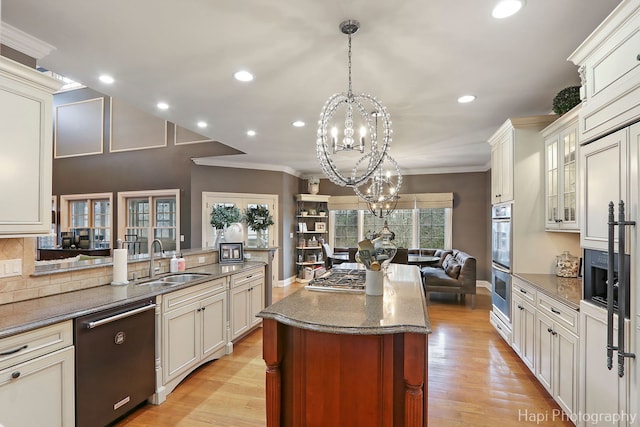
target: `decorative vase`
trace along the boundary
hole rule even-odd
[[[383,285],[383,276],[384,276],[382,271],[376,271],[367,269],[365,273],[365,294],[367,295],[378,296],[383,295],[384,286]]]
[[[214,231],[213,247],[217,249],[218,248],[220,243],[223,243],[225,240],[224,233],[224,229],[216,229],[215,227],[213,233]]]
[[[231,243],[238,243],[243,242],[244,238],[244,233],[243,228],[241,223],[231,223],[224,231],[225,241]]]
[[[268,246],[268,234],[266,230],[256,230],[257,234],[257,247],[260,248],[267,248]]]
[[[375,250],[375,258],[380,263],[382,270],[386,272],[389,265],[393,259],[397,251],[396,246],[391,241],[393,234],[389,229],[386,222],[385,223],[379,237],[372,242]]]
[[[318,194],[319,190],[319,183],[315,183],[309,182],[308,185],[308,190],[309,194],[315,195]]]

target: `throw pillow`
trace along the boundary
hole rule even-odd
[[[461,270],[461,266],[455,259],[451,254],[447,254],[447,255],[443,263],[443,268],[448,276],[457,279]]]

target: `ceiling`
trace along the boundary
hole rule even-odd
[[[508,117],[550,113],[554,94],[568,86],[580,84],[576,67],[566,59],[617,5],[619,0],[530,0],[518,14],[498,21],[490,16],[496,0],[323,0],[223,0],[112,0],[106,3],[81,0],[1,0],[1,20],[53,46],[55,50],[38,60],[38,64],[177,124],[246,153],[237,155],[198,159],[199,164],[239,166],[284,171],[301,176],[322,174],[315,156],[316,128],[320,110],[330,95],[347,90],[347,38],[337,27],[345,19],[360,20],[361,28],[353,37],[353,90],[376,95],[391,115],[394,131],[391,153],[405,174],[488,170],[491,151],[486,141]],[[240,83],[231,76],[242,68],[256,75],[252,82]],[[471,104],[458,104],[456,99],[465,93],[478,96]],[[103,72],[115,77],[115,83],[106,86],[97,79]],[[171,107],[161,112],[155,106],[161,100]],[[306,121],[305,128],[292,127],[294,120]],[[195,125],[202,119],[209,124],[204,131]],[[252,128],[258,133],[252,138],[245,133]]]

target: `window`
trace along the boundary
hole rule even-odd
[[[89,235],[89,248],[107,248],[111,247],[112,239],[112,193],[96,194],[66,195],[60,196],[60,223],[61,231],[66,232],[71,232],[75,235]]]
[[[118,193],[119,219],[119,236],[126,244],[131,253],[149,253],[152,240],[157,239],[161,241],[164,251],[168,252],[179,251],[179,207],[178,190],[161,190],[146,192],[130,192]]]
[[[334,247],[355,247],[359,241],[379,233],[386,221],[390,230],[394,233],[394,244],[399,247],[410,248],[451,248],[452,242],[452,233],[453,193],[425,193],[412,195],[402,195],[397,209],[386,217],[380,218],[370,213],[366,206],[355,196],[332,196],[329,201],[330,217],[330,236],[329,240]]]

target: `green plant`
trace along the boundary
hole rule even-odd
[[[274,222],[269,210],[267,207],[258,205],[259,206],[251,207],[247,208],[244,213],[244,219],[249,227],[257,231],[266,229],[270,226],[274,224]]]
[[[239,209],[235,206],[227,206],[220,204],[214,206],[211,213],[210,222],[212,226],[219,230],[221,230],[227,227],[231,224],[241,221],[241,214]]]
[[[556,114],[561,115],[567,112],[581,102],[580,95],[580,86],[572,86],[564,89],[559,92],[558,93],[553,100],[553,110]]]

